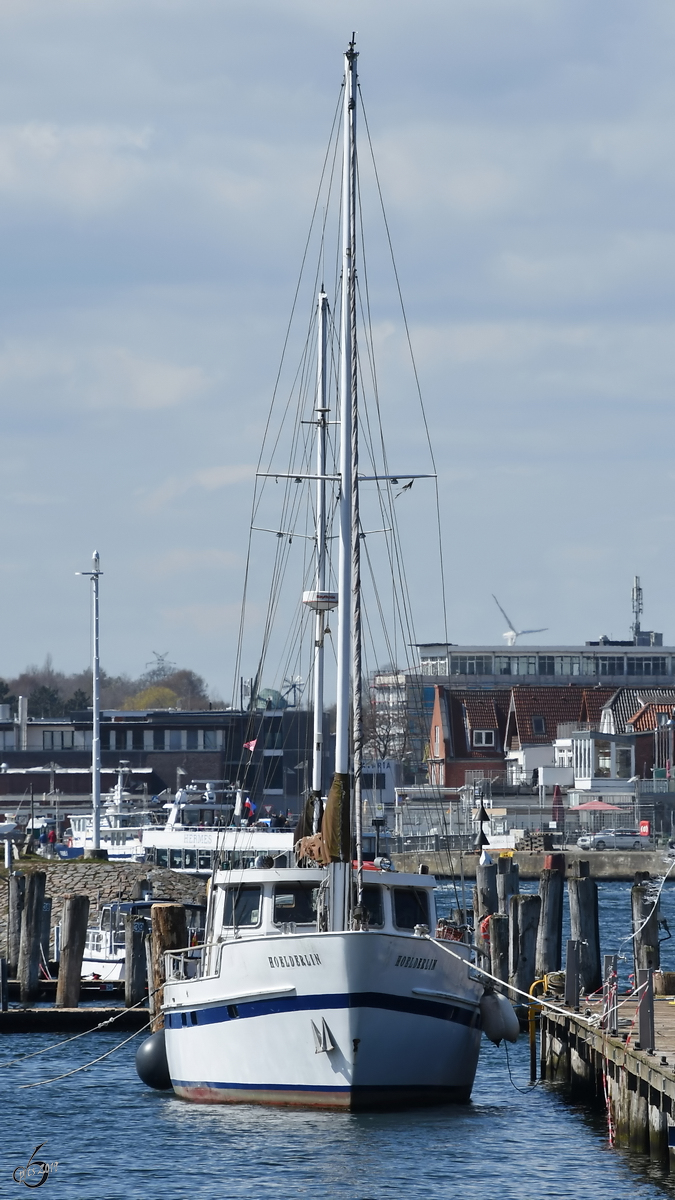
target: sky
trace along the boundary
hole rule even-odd
[[[2,446],[1,676],[51,656],[57,670],[81,670],[89,658],[89,588],[81,577],[95,548],[101,553],[101,660],[107,672],[140,674],[156,651],[204,675],[215,694],[231,695],[253,476],[350,35],[356,29],[360,72],[439,475],[450,639],[463,644],[499,644],[504,627],[493,592],[518,626],[549,628],[535,639],[558,645],[629,634],[631,577],[639,573],[645,593],[644,624],[675,644],[673,525],[673,393],[675,377],[675,9],[658,0],[546,0],[353,0],[4,0],[0,12],[0,389]],[[429,585],[428,563],[436,548],[418,488],[413,589],[420,641],[444,638],[438,587]],[[404,399],[395,345],[382,377],[395,413]],[[393,421],[393,454],[407,446],[406,422]],[[387,349],[387,303],[376,336]]]

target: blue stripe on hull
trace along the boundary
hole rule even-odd
[[[441,1002],[378,992],[362,992],[283,997],[203,1008],[195,1008],[179,1012],[165,1012],[165,1024],[168,1029],[216,1024],[238,1019],[300,1011],[339,1009],[371,1008],[425,1016],[452,1022],[471,1028],[480,1028],[480,1015],[478,1009],[467,1009],[460,1006]]]

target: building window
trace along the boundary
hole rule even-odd
[[[493,747],[495,744],[495,734],[493,730],[474,730],[473,735],[473,743],[474,747]]]
[[[649,676],[666,674],[666,661],[665,657],[635,657],[629,656],[627,659],[627,674]]]
[[[598,662],[597,673],[601,676],[624,675],[624,660],[623,656],[613,656],[611,657],[599,657]]]
[[[561,656],[555,656],[555,674],[561,676],[579,676],[580,672],[580,657],[567,655]]]
[[[553,655],[539,655],[538,662],[538,673],[542,676],[552,676],[555,672],[555,660]]]
[[[532,716],[532,728],[534,736],[541,736],[546,734],[546,720],[541,716]]]
[[[164,751],[165,747],[165,730],[155,729],[153,732],[153,750],[158,751]]]
[[[448,662],[447,657],[430,657],[421,659],[421,671],[423,675],[442,676],[448,674]]]
[[[43,731],[43,749],[48,750],[73,749],[74,741],[74,735],[73,731]]]
[[[4,750],[13,750],[15,747],[15,734],[13,730],[9,730],[0,732],[0,744]]]
[[[492,655],[478,655],[466,656],[462,655],[458,656],[453,655],[451,658],[451,669],[450,673],[453,675],[479,675],[492,674]]]
[[[203,739],[204,750],[217,750],[217,730],[204,730]]]
[[[198,749],[198,730],[191,729],[186,732],[186,749],[189,751],[194,751]]]
[[[134,728],[132,732],[132,746],[133,750],[138,750],[142,751],[144,748],[144,730],[141,728]]]
[[[502,656],[495,656],[494,663],[494,668],[495,674],[502,675],[511,675],[511,657],[506,655]]]
[[[386,786],[385,772],[363,772],[361,781],[363,789],[373,789],[383,791]]]
[[[182,748],[182,731],[178,730],[169,730],[169,749],[172,751],[180,751]]]
[[[126,751],[127,747],[127,731],[118,729],[111,731],[115,739],[115,744],[114,748],[120,751]],[[111,749],[112,745],[112,739],[111,742]]]

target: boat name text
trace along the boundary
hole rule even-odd
[[[394,965],[398,967],[413,968],[424,970],[434,970],[438,964],[436,958],[426,958],[414,956],[399,955]]]
[[[279,967],[308,966],[314,966],[321,965],[321,961],[317,953],[301,955],[290,955],[268,956],[269,965],[273,968]]]

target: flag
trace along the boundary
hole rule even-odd
[[[257,743],[257,739],[253,739],[253,740],[248,742],[244,744],[244,748],[252,752],[254,751]]]

